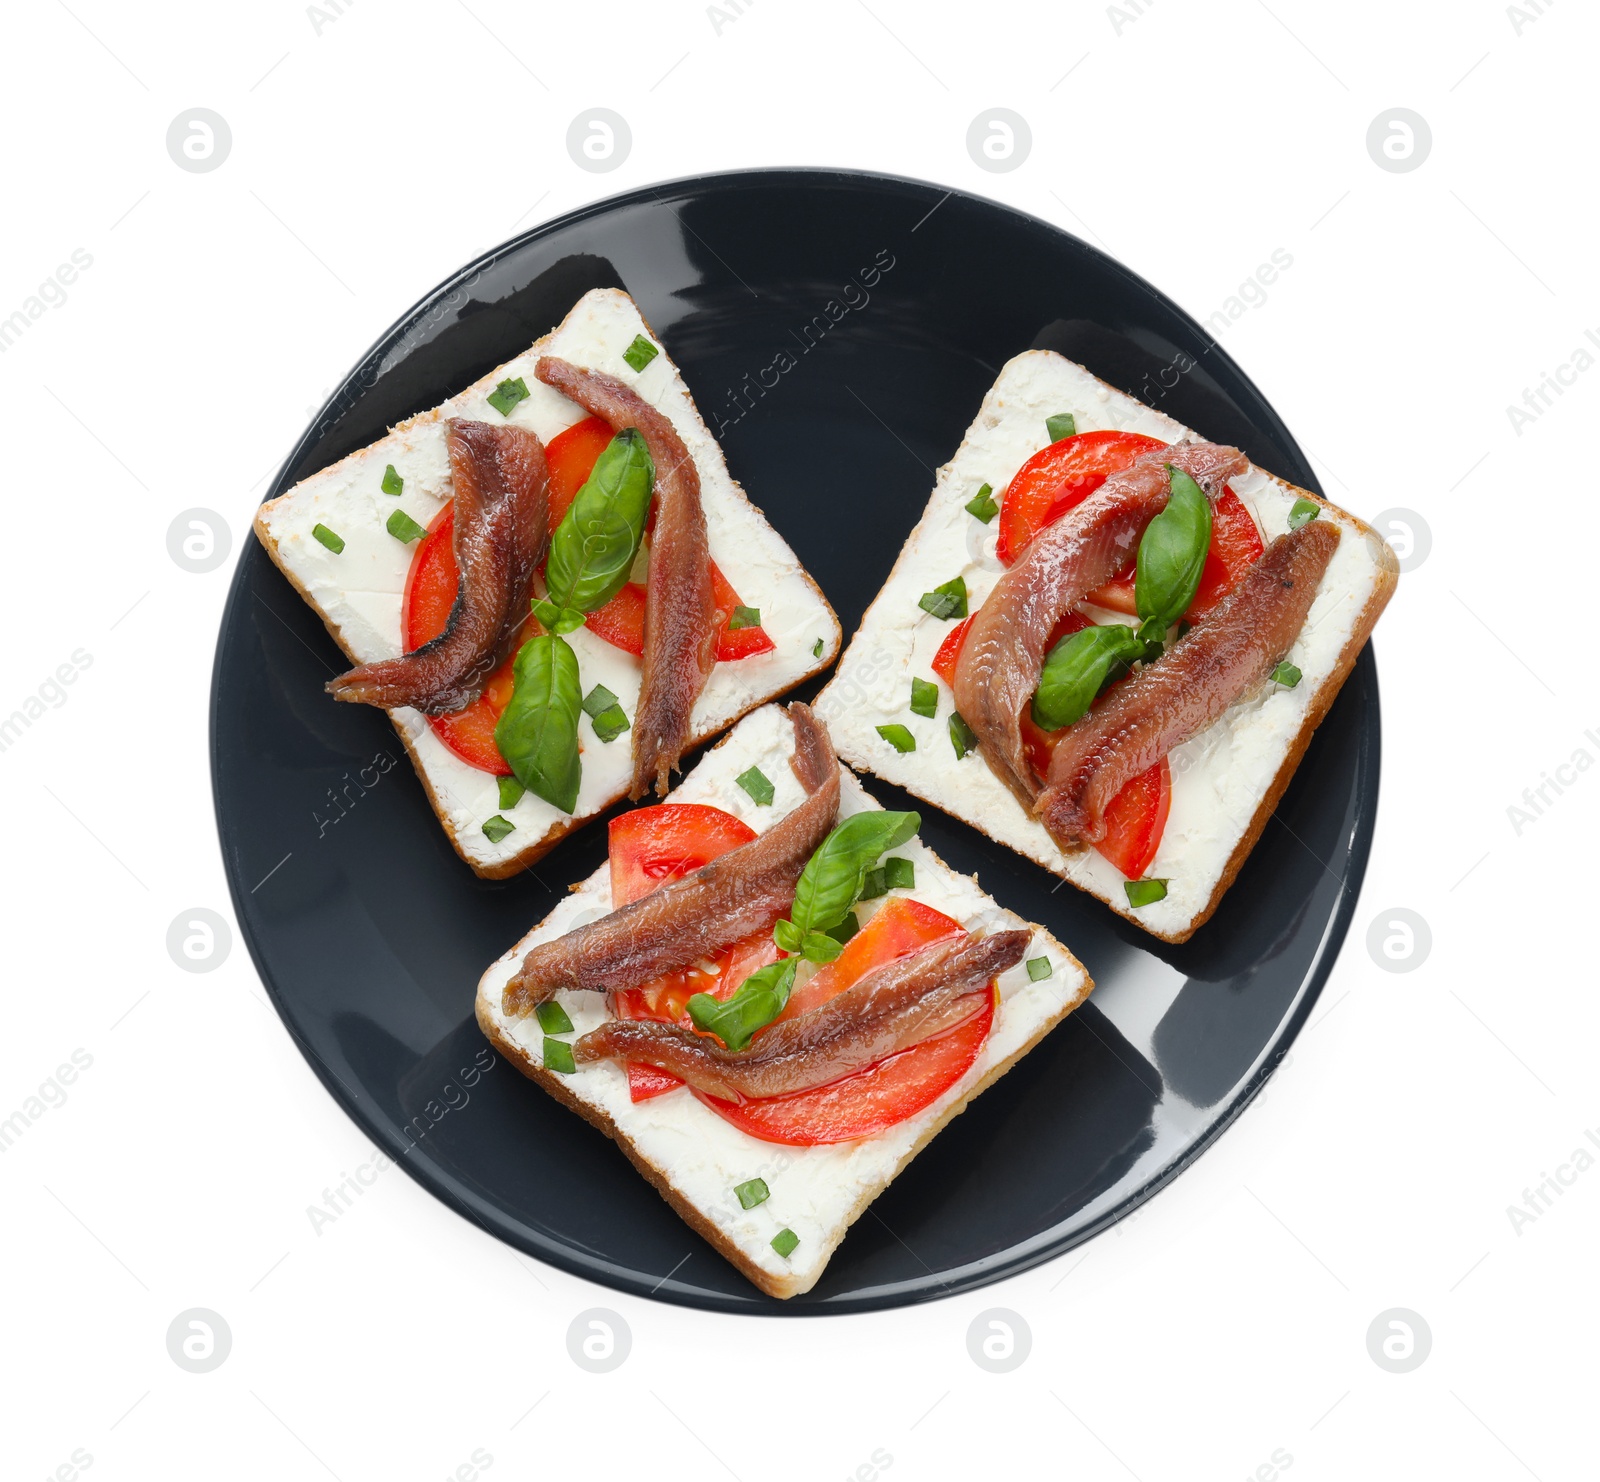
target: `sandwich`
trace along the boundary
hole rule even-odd
[[[1253,465],[1238,449],[1212,443],[1051,351],[1027,351],[1004,365],[842,659],[816,704],[845,760],[956,816],[1092,895],[1158,938],[1182,943],[1210,917],[1249,854],[1394,590],[1399,566],[1390,546],[1356,516]]]
[[[789,547],[733,480],[679,373],[626,292],[594,289],[547,336],[460,393],[261,506],[254,529],[273,560],[318,614],[355,667],[329,681],[332,698],[388,710],[454,849],[481,877],[502,878],[527,867],[573,829],[627,794],[664,793],[685,752],[831,663],[842,636],[832,609]]]
[[[608,1135],[684,1220],[769,1296],[785,1299],[811,1290],[854,1221],[941,1129],[1088,996],[1092,983],[1079,962],[1045,928],[1020,920],[919,842],[917,813],[884,811],[838,762],[826,728],[804,704],[757,709],[694,766],[664,802],[622,813],[609,824],[609,860],[482,975],[475,1004],[479,1025],[498,1050],[548,1092]]]

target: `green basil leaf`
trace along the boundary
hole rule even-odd
[[[915,738],[904,725],[893,723],[876,727],[877,733],[897,751],[903,754],[916,751]]]
[[[536,1005],[536,1018],[542,1030],[548,1035],[570,1034],[574,1032],[574,1025],[562,1004],[552,998]]]
[[[861,892],[864,877],[883,853],[911,838],[921,825],[918,813],[872,810],[852,816],[836,826],[809,860],[798,881],[790,921],[803,932],[824,932],[842,920]]]
[[[625,584],[643,536],[654,480],[654,467],[643,436],[635,427],[619,432],[599,457],[588,480],[580,488],[552,537],[546,575],[550,604],[584,613],[592,612],[612,599]]]
[[[1052,444],[1066,438],[1075,436],[1077,432],[1074,413],[1064,413],[1052,416],[1046,419],[1047,433]]]
[[[915,889],[915,869],[913,861],[902,856],[889,856],[883,860],[882,866],[886,887],[896,889]]]
[[[420,538],[426,534],[425,528],[412,519],[403,509],[395,509],[388,517],[385,528],[390,535],[404,543],[409,543]]]
[[[657,347],[642,335],[637,335],[623,354],[624,361],[636,372],[641,372],[659,353]]]
[[[592,726],[597,738],[603,743],[609,744],[632,727],[620,704],[614,704],[592,718]]]
[[[545,599],[534,599],[531,604],[533,614],[549,633],[561,636],[573,631],[584,624],[585,614],[568,607],[559,607]]]
[[[1186,612],[1198,588],[1211,539],[1212,514],[1209,500],[1196,482],[1182,470],[1168,464],[1172,490],[1166,508],[1151,521],[1140,542],[1136,562],[1136,603],[1143,637],[1158,640]]]
[[[387,465],[380,486],[382,492],[387,495],[397,496],[403,492],[404,481],[392,463]]]
[[[339,534],[321,523],[313,525],[312,535],[317,541],[334,554],[341,554],[345,547],[345,542]]]
[[[911,698],[909,707],[913,713],[928,718],[934,718],[937,713],[939,694],[937,686],[933,683],[914,676],[911,681]]]
[[[1097,695],[1118,664],[1130,664],[1144,656],[1145,646],[1133,629],[1117,622],[1084,629],[1061,639],[1047,655],[1032,706],[1033,720],[1045,731],[1055,731],[1072,724],[1087,713]]]
[[[483,834],[493,843],[499,843],[511,833],[515,831],[515,825],[497,813],[485,821],[482,827]]]
[[[508,417],[516,405],[529,397],[530,393],[523,378],[519,377],[514,379],[503,379],[485,399],[504,417]]]
[[[735,781],[752,799],[758,806],[771,806],[775,796],[774,785],[758,767],[752,766],[743,773],[736,777]]]
[[[848,943],[861,929],[859,920],[855,912],[851,909],[845,916],[842,921],[827,930],[826,934],[841,945]]]
[[[782,951],[790,953],[798,952],[802,949],[806,933],[787,919],[780,919],[774,924],[773,933],[775,942]]]
[[[1160,901],[1167,896],[1167,880],[1158,878],[1147,878],[1138,880],[1124,880],[1124,887],[1130,907],[1136,909]]]
[[[985,482],[974,497],[965,504],[964,508],[982,523],[987,524],[991,522],[1000,507],[993,497],[992,486]]]
[[[740,1051],[747,1047],[754,1034],[777,1018],[788,1002],[800,958],[788,957],[753,972],[727,1000],[720,1001],[705,993],[697,993],[689,999],[687,1008],[696,1029],[717,1034],[730,1051]]]
[[[1302,671],[1296,666],[1286,660],[1281,662],[1275,667],[1270,676],[1271,680],[1287,688],[1292,688],[1298,685],[1302,677]]]
[[[1313,500],[1298,498],[1292,507],[1288,519],[1289,530],[1297,530],[1318,516],[1321,506]]]
[[[843,944],[828,933],[818,932],[807,932],[802,947],[803,956],[809,961],[819,964],[831,962],[839,956]]]
[[[514,809],[525,793],[525,788],[512,776],[503,776],[498,778],[499,807],[503,811]]]
[[[736,605],[727,623],[727,631],[736,631],[747,628],[761,626],[761,609],[740,605]]]
[[[581,693],[577,657],[563,638],[546,634],[528,640],[515,656],[513,693],[494,730],[496,745],[523,787],[569,814],[574,811],[581,777],[578,740]]]
[[[890,887],[887,882],[885,869],[881,866],[867,870],[863,878],[863,883],[858,895],[858,900],[867,901],[878,899],[885,895]]]

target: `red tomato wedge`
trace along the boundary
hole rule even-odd
[[[920,1112],[958,1081],[977,1059],[991,1028],[998,994],[992,984],[989,991],[968,996],[975,1001],[973,1015],[950,1029],[825,1086],[791,1095],[733,1103],[695,1091],[702,1103],[747,1134],[763,1141],[793,1145],[813,1145],[848,1141],[874,1135]],[[838,959],[822,969],[792,998],[784,1016],[813,1007],[845,989],[871,969],[963,931],[949,916],[906,897],[890,899],[846,946]]]
[[[996,555],[1010,566],[1034,536],[1090,495],[1108,476],[1125,468],[1144,454],[1165,445],[1160,440],[1139,434],[1097,430],[1062,439],[1031,457],[1015,475],[1002,496]]]
[[[664,804],[632,810],[610,821],[608,839],[613,904],[623,906],[665,883],[690,874],[726,852],[757,837],[754,831],[734,816],[710,805]],[[723,1000],[733,994],[748,975],[779,956],[769,932],[761,932],[728,948],[706,965],[708,972],[694,966],[614,995],[618,1017],[663,1020],[693,1027],[686,1008],[690,997],[701,991]],[[627,1068],[631,1098],[637,1103],[683,1085],[677,1077],[656,1068],[631,1063]]]
[[[1165,826],[1171,802],[1171,776],[1166,758],[1131,781],[1116,796],[1106,811],[1107,835],[1095,848],[1129,878],[1141,878],[1156,854]],[[1058,733],[1045,733],[1034,723],[1030,708],[1021,716],[1021,731],[1025,750],[1036,773],[1042,777],[1048,772],[1051,755]],[[950,631],[933,660],[933,671],[953,688],[956,664],[971,618]],[[1049,645],[1092,624],[1075,610],[1065,615],[1050,635]]]
[[[404,648],[409,652],[443,632],[457,594],[459,577],[452,546],[453,502],[435,518],[413,556],[401,605]],[[431,728],[450,751],[472,766],[500,777],[512,773],[494,742],[494,728],[511,695],[513,683],[512,659],[508,659],[491,677],[479,699],[457,713],[426,717]]]
[[[613,435],[608,423],[593,416],[572,426],[552,440],[546,449],[550,472],[550,529],[555,529]],[[644,639],[645,587],[630,582],[607,604],[588,616],[585,626],[608,643],[635,656],[642,656]],[[719,633],[715,655],[717,662],[731,661],[774,651],[775,645],[760,625],[731,630],[726,627],[741,599],[714,563],[711,567],[714,602],[719,614]],[[653,529],[654,508],[648,526]]]
[[[1250,566],[1264,554],[1264,544],[1249,512],[1230,487],[1225,487],[1213,506],[1213,526],[1211,543],[1196,595],[1185,615],[1192,620],[1210,610],[1235,586]],[[1138,615],[1135,597],[1135,563],[1131,561],[1116,578],[1090,595],[1088,600],[1101,607],[1131,615]]]

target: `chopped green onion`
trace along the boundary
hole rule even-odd
[[[950,739],[958,760],[962,759],[977,748],[977,737],[958,712],[952,712],[948,725]]]
[[[1075,436],[1077,432],[1074,415],[1069,412],[1048,417],[1046,422],[1047,432],[1052,444],[1066,438]]]
[[[387,495],[397,496],[403,492],[404,481],[392,463],[387,465],[380,486],[382,492]]]
[[[757,1177],[736,1186],[734,1192],[743,1208],[749,1210],[763,1203],[770,1197],[769,1188],[762,1178]]]
[[[774,786],[770,780],[758,767],[753,766],[737,777],[735,781],[758,805],[769,806],[773,802],[775,794]]]
[[[1130,907],[1137,908],[1165,899],[1167,893],[1167,881],[1162,879],[1125,880],[1125,890]]]
[[[1302,498],[1296,500],[1291,509],[1288,519],[1289,530],[1296,530],[1317,517],[1320,511],[1320,505],[1312,500]]]
[[[911,682],[911,697],[909,709],[915,714],[929,718],[936,717],[939,697],[937,686],[933,683],[914,676]]]
[[[1276,666],[1270,677],[1275,682],[1288,688],[1293,688],[1299,683],[1302,677],[1302,672],[1298,667],[1285,660]]]
[[[313,526],[312,536],[326,548],[334,554],[342,553],[345,547],[345,542],[341,536],[323,524],[318,523]]]
[[[482,832],[492,843],[498,843],[515,830],[515,825],[497,813],[485,821],[482,827]]]
[[[967,592],[964,579],[959,576],[925,594],[919,600],[919,606],[934,617],[943,620],[964,618],[968,615]]]
[[[1051,976],[1053,972],[1053,965],[1048,957],[1038,957],[1027,961],[1025,965],[1031,981],[1039,981]]]
[[[885,883],[888,888],[911,889],[915,887],[915,873],[913,861],[904,857],[891,856],[884,859],[882,866]]]
[[[574,1030],[574,1026],[564,1007],[554,999],[549,999],[537,1005],[535,1012],[540,1027],[548,1035],[571,1034]]]
[[[409,543],[418,539],[426,534],[425,528],[412,519],[403,509],[395,509],[386,521],[386,529],[390,535],[404,543]]]
[[[620,704],[614,704],[591,718],[592,727],[598,739],[603,743],[608,744],[630,729],[630,722]]]
[[[848,942],[860,929],[860,924],[855,912],[851,909],[841,921],[824,933],[842,945]]]
[[[761,620],[760,609],[741,605],[736,605],[727,625],[727,631],[733,631],[760,626]]]
[[[619,704],[617,696],[603,685],[596,684],[581,702],[582,708],[593,720]]]
[[[658,349],[650,340],[639,334],[623,353],[624,360],[636,372],[641,372],[659,353]]]
[[[1000,506],[994,499],[991,485],[984,483],[974,497],[965,504],[964,508],[982,523],[987,524],[992,521]]]
[[[574,1074],[577,1070],[572,1046],[564,1041],[547,1037],[543,1041],[542,1057],[545,1068],[563,1074]]]
[[[523,378],[503,379],[487,397],[488,403],[504,416],[508,417],[515,406],[529,397],[530,393]]]
[[[865,901],[879,898],[887,893],[888,887],[884,870],[881,866],[865,872],[859,899]]]
[[[900,753],[910,753],[916,750],[916,740],[905,726],[898,724],[880,725],[876,728],[879,735]]]
[[[787,1258],[799,1244],[799,1239],[792,1230],[786,1227],[775,1235],[770,1243],[779,1256]]]
[[[513,776],[503,776],[498,779],[499,806],[503,811],[515,808],[522,798],[526,790],[523,784]]]
[[[819,658],[822,656],[824,644],[823,639],[819,637],[815,642],[811,651],[814,658]]]

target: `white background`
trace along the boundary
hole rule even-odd
[[[1589,932],[1600,775],[1586,770],[1519,832],[1506,810],[1600,732],[1592,643],[1595,373],[1573,363],[1600,311],[1593,285],[1596,15],[1580,5],[1272,1],[1010,4],[939,12],[906,0],[761,1],[718,19],[686,0],[577,8],[459,0],[207,6],[45,0],[7,11],[0,320],[81,248],[93,263],[0,354],[10,525],[0,715],[22,706],[77,649],[93,661],[0,758],[7,948],[0,1119],[26,1106],[76,1049],[93,1064],[4,1150],[0,1462],[7,1477],[51,1476],[76,1450],[95,1478],[569,1476],[612,1466],[693,1478],[992,1477],[1028,1459],[1079,1479],[1591,1477],[1599,1172],[1569,1162],[1600,1118]],[[318,1234],[306,1209],[374,1152],[317,1083],[273,1013],[240,943],[214,973],[179,972],[163,945],[170,921],[197,905],[228,913],[206,769],[206,705],[217,620],[254,504],[311,413],[380,331],[435,282],[514,231],[637,183],[773,163],[847,165],[914,175],[1005,200],[1096,241],[1205,319],[1280,247],[1294,263],[1222,337],[1314,458],[1330,495],[1366,517],[1397,506],[1423,514],[1433,550],[1404,580],[1377,637],[1386,730],[1379,835],[1351,937],[1292,1060],[1218,1146],[1132,1220],[1064,1259],[974,1295],[880,1315],[828,1320],[735,1320],[622,1297],[511,1253],[391,1170]],[[172,516],[195,505],[224,514],[234,552],[208,576],[180,570],[164,544]],[[634,1348],[615,1373],[586,1374],[567,1357],[567,1324],[595,1305],[623,1314]],[[568,123],[598,105],[629,120],[633,151],[614,174],[585,173],[566,153]],[[229,121],[232,154],[214,173],[184,173],[166,154],[168,124],[199,105]],[[168,1358],[167,1325],[191,1306],[222,1313],[233,1333],[227,1362],[197,1376]],[[1033,152],[1011,173],[981,171],[964,144],[975,115],[1002,106],[1029,121]],[[968,1358],[967,1325],[991,1306],[1020,1313],[1033,1334],[1028,1361],[996,1376]],[[1415,172],[1387,173],[1367,153],[1368,124],[1399,105],[1429,121],[1433,152]],[[1433,1349],[1412,1373],[1390,1374],[1368,1355],[1368,1324],[1394,1306],[1425,1318]],[[1421,913],[1433,950],[1411,973],[1380,971],[1365,936],[1393,906]],[[1563,364],[1573,385],[1519,430],[1506,409]],[[1507,1209],[1563,1167],[1572,1184],[1520,1228]]]

